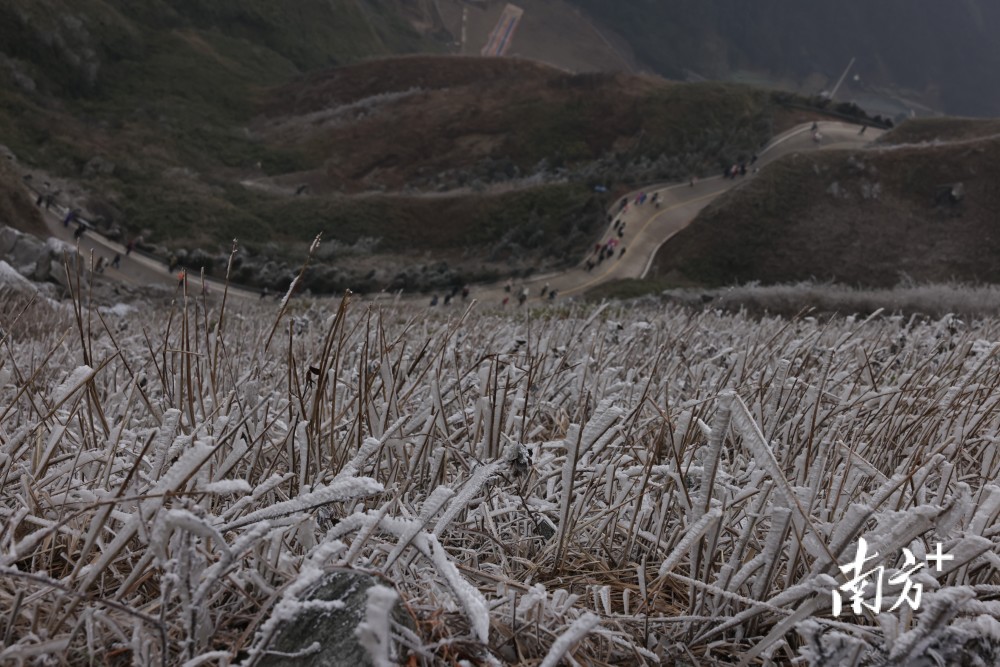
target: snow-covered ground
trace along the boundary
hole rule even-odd
[[[786,320],[654,307],[445,314],[414,307],[290,303],[281,320],[275,306],[230,305],[224,313],[193,300],[170,311],[120,308],[93,312],[11,299],[0,307],[0,633],[0,663],[252,664],[277,626],[297,615],[301,592],[329,566],[385,573],[415,618],[417,630],[386,654],[405,664],[761,664],[911,664],[919,656],[940,656],[943,665],[973,651],[988,665],[1000,651],[999,485],[1000,319],[977,322],[890,317]],[[865,605],[851,599],[849,570],[862,538],[867,546]],[[382,624],[361,627],[372,653],[384,652]]]

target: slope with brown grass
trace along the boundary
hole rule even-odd
[[[970,140],[970,132],[992,135],[992,124],[913,122],[888,135],[881,146],[865,151],[836,151],[792,154],[762,171],[755,179],[720,199],[659,251],[650,275],[679,284],[719,285],[755,281],[776,283],[815,279],[867,286],[891,286],[901,282],[1000,281],[1000,231],[995,214],[1000,208],[1000,137]]]

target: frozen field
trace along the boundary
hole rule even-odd
[[[296,303],[279,319],[279,306],[178,304],[175,309],[98,311],[7,298],[0,307],[0,664],[249,665],[259,660],[279,624],[309,605],[299,597],[326,567],[345,566],[388,575],[413,618],[415,630],[388,628],[374,603],[364,623],[375,664],[743,664],[868,665],[995,664],[1000,651],[1000,488],[994,483],[1000,466],[1000,321],[923,320],[884,316],[829,321],[761,319],[673,308],[543,310],[526,313],[435,312],[413,307]],[[844,587],[861,538],[867,545],[869,581],[862,604]]]

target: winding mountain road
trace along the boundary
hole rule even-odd
[[[557,297],[576,296],[597,285],[616,280],[642,278],[647,274],[659,248],[694,219],[701,210],[720,195],[752,178],[753,171],[785,155],[820,150],[862,148],[885,132],[870,126],[863,135],[859,133],[859,126],[840,122],[823,121],[818,123],[820,140],[814,140],[811,123],[800,125],[774,138],[759,154],[748,175],[727,179],[720,175],[695,181],[693,185],[687,183],[653,185],[627,194],[627,209],[618,215],[618,202],[611,208],[612,220],[621,220],[625,223],[624,236],[620,239],[611,222],[600,240],[619,239],[613,256],[588,272],[585,262],[598,259],[594,254],[582,259],[577,267],[563,272],[538,276],[515,285],[510,296],[513,303],[522,287],[528,287],[529,302],[542,300],[540,289],[544,284],[557,291]],[[473,296],[484,303],[500,302],[507,295],[501,285],[481,286],[473,291]],[[637,205],[636,200],[641,192],[647,195],[645,203]],[[651,200],[655,193],[659,199],[659,209]],[[623,255],[619,252],[623,246],[627,252]]]
[[[612,220],[625,222],[623,237],[619,238],[612,221],[599,241],[619,239],[613,255],[588,272],[586,265],[588,260],[597,260],[596,253],[582,259],[577,267],[561,272],[536,276],[515,285],[508,295],[502,283],[474,286],[471,295],[483,304],[499,305],[506,295],[516,307],[518,292],[528,289],[528,303],[543,301],[541,286],[557,291],[557,297],[576,296],[597,285],[611,281],[645,277],[659,248],[694,219],[701,210],[720,195],[753,177],[753,171],[785,155],[797,152],[863,147],[884,132],[871,127],[861,136],[856,125],[838,122],[819,122],[820,141],[815,140],[811,124],[800,125],[776,137],[762,150],[748,175],[729,179],[718,176],[698,180],[694,183],[653,185],[626,195],[627,207],[619,212],[619,201],[611,208]],[[170,272],[162,261],[139,253],[126,254],[123,246],[89,230],[80,240],[79,247],[88,264],[92,252],[94,259],[102,255],[109,264],[116,254],[122,255],[120,269],[109,266],[103,271],[105,278],[138,285],[178,286],[177,272]],[[51,236],[72,244],[74,227],[62,225],[65,208],[56,207],[42,213]],[[203,286],[200,277],[192,272],[188,277],[188,294],[200,294],[204,288],[210,293],[220,294],[223,283],[207,278]],[[229,294],[243,298],[259,298],[259,292],[230,285]],[[639,193],[646,193],[645,203],[636,204]],[[659,199],[658,207],[651,201],[654,194]]]

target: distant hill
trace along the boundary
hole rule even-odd
[[[911,120],[883,137],[875,151],[856,152],[840,151],[800,153],[783,158],[706,208],[691,224],[662,247],[654,260],[650,277],[673,284],[718,286],[749,282],[780,283],[814,279],[856,285],[888,287],[904,282],[1000,282],[1000,223],[995,215],[1000,208],[1000,124],[994,121],[944,120]]]
[[[901,0],[821,2],[794,0],[637,0],[571,0],[599,22],[627,38],[639,62],[668,77],[682,80],[696,75],[714,79],[751,78],[779,81],[806,94],[831,88],[852,57],[858,58],[853,72],[860,74],[860,86],[849,79],[837,99],[848,100],[877,88],[890,87],[908,89],[923,102],[952,115],[1000,116],[1000,4],[992,0]]]
[[[2,6],[4,68],[0,66],[0,140],[39,181],[58,180],[63,192],[83,193],[69,201],[110,235],[141,237],[148,250],[191,257],[192,266],[220,266],[234,236],[241,240],[248,260],[238,267],[238,280],[280,286],[290,280],[305,244],[320,232],[327,242],[306,283],[318,289],[435,285],[562,265],[574,259],[603,222],[605,197],[593,188],[714,171],[719,163],[753,151],[782,123],[783,108],[771,94],[741,86],[669,84],[661,79],[615,74],[574,74],[523,60],[420,56],[368,61],[365,56],[435,47],[434,30],[421,32],[387,1],[381,14],[359,11],[369,3],[344,3],[343,13],[330,14],[331,3],[307,2],[287,10],[277,2],[121,2],[41,0]],[[326,43],[322,25],[338,36]]]

